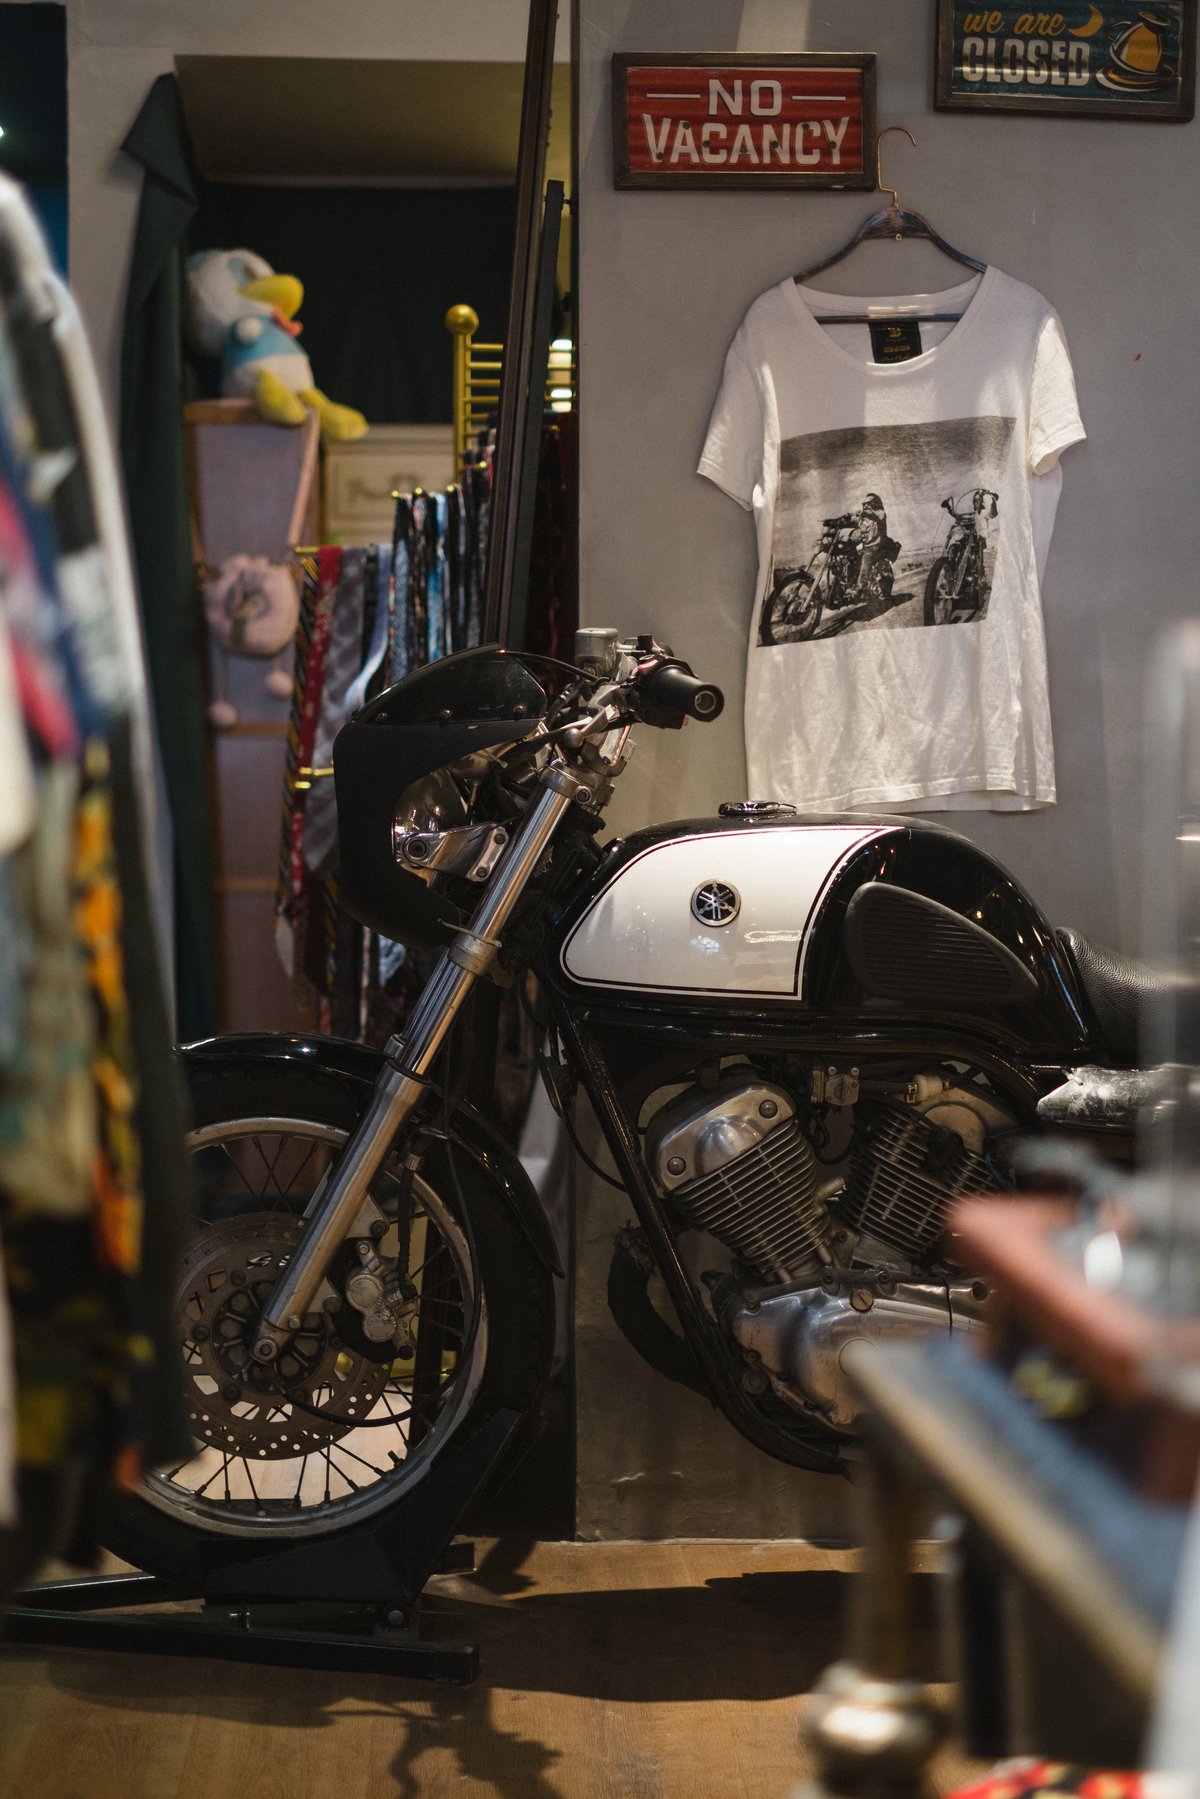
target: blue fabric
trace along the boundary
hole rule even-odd
[[[434,540],[428,579],[427,622],[428,659],[433,662],[449,652],[449,622],[447,600],[446,526],[447,522],[447,499],[445,494],[439,493],[433,497]]]
[[[388,603],[389,661],[388,680],[391,685],[404,678],[409,671],[407,631],[410,570],[408,545],[404,536],[398,534],[393,545],[393,571]]]
[[[255,313],[247,315],[260,321],[263,328],[251,341],[243,342],[237,334],[237,323],[230,327],[223,344],[222,355],[222,373],[227,374],[247,362],[257,361],[269,357],[292,357],[298,361],[303,357],[307,366],[305,352],[298,347],[295,337],[284,330],[269,316]]]

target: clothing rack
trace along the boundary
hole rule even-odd
[[[495,416],[499,400],[504,354],[504,344],[477,342],[474,335],[480,326],[477,313],[467,304],[452,306],[445,316],[445,327],[453,336],[453,423],[456,463],[460,468],[474,457],[474,447]],[[544,410],[548,413],[566,413],[574,410],[576,391],[575,350],[571,339],[557,339],[551,344],[545,383]]]

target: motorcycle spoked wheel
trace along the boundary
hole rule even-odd
[[[192,1088],[192,1146],[200,1212],[178,1284],[176,1306],[187,1407],[196,1450],[190,1458],[148,1471],[135,1495],[106,1491],[99,1499],[98,1537],[107,1549],[145,1571],[183,1583],[199,1579],[212,1540],[274,1548],[342,1532],[416,1494],[432,1463],[485,1400],[536,1413],[552,1353],[554,1305],[551,1275],[532,1250],[519,1224],[473,1161],[437,1142],[405,1194],[398,1153],[382,1169],[370,1191],[391,1222],[382,1252],[398,1255],[412,1293],[407,1343],[391,1358],[372,1353],[353,1309],[310,1311],[277,1369],[259,1375],[246,1355],[249,1333],[299,1234],[299,1216],[358,1117],[356,1101],[340,1084],[316,1073],[234,1068],[200,1075]]]
[[[798,576],[776,588],[764,602],[761,629],[762,641],[767,645],[809,640],[818,628],[830,583],[829,565],[825,563],[815,577],[808,581]]]
[[[940,556],[934,561],[927,578],[924,599],[924,621],[926,625],[937,625],[952,622],[958,601],[953,589],[954,575],[950,557]]]

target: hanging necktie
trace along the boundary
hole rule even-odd
[[[318,876],[328,872],[335,858],[337,837],[336,801],[332,776],[318,772],[331,767],[333,742],[344,721],[346,695],[361,663],[363,618],[365,550],[349,548],[341,553],[341,568],[335,601],[313,752],[313,786],[309,794],[303,829],[303,858],[309,870]]]
[[[450,609],[452,621],[451,648],[456,651],[468,646],[469,547],[466,499],[462,486],[456,485],[448,490],[447,550],[448,582],[451,599]]]
[[[392,553],[390,545],[381,544],[374,549],[376,572],[376,600],[372,630],[363,665],[347,690],[344,706],[344,716],[347,720],[364,704],[371,681],[383,662],[388,649]]]
[[[490,510],[490,495],[488,470],[486,464],[476,463],[469,472],[466,487],[470,513],[468,527],[469,554],[470,566],[468,581],[467,647],[476,647],[482,640],[484,577]]]
[[[309,875],[303,856],[303,836],[307,805],[311,797],[313,752],[319,718],[322,688],[341,559],[340,547],[322,547],[315,558],[302,560],[304,582],[288,752],[291,761],[293,735],[295,742],[291,805],[285,788],[285,834],[279,888],[281,894],[276,936],[278,951],[285,967],[297,978],[301,973],[307,925]]]
[[[445,548],[447,503],[445,494],[440,493],[432,498],[429,510],[429,561],[427,623],[427,654],[430,661],[437,660],[447,652],[448,622],[446,600],[446,561]]]
[[[411,527],[409,535],[409,572],[407,628],[409,669],[425,666],[428,659],[428,626],[427,617],[429,562],[428,528],[430,509],[427,496],[418,491],[413,495],[411,511]]]
[[[388,610],[388,682],[392,684],[404,678],[409,669],[408,631],[410,567],[409,538],[411,527],[411,502],[402,496],[397,503],[394,527],[392,577]]]

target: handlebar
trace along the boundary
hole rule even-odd
[[[717,685],[696,678],[686,664],[672,660],[657,664],[637,683],[642,712],[648,723],[666,723],[680,721],[685,716],[707,723],[714,721],[724,709],[724,694]]]

